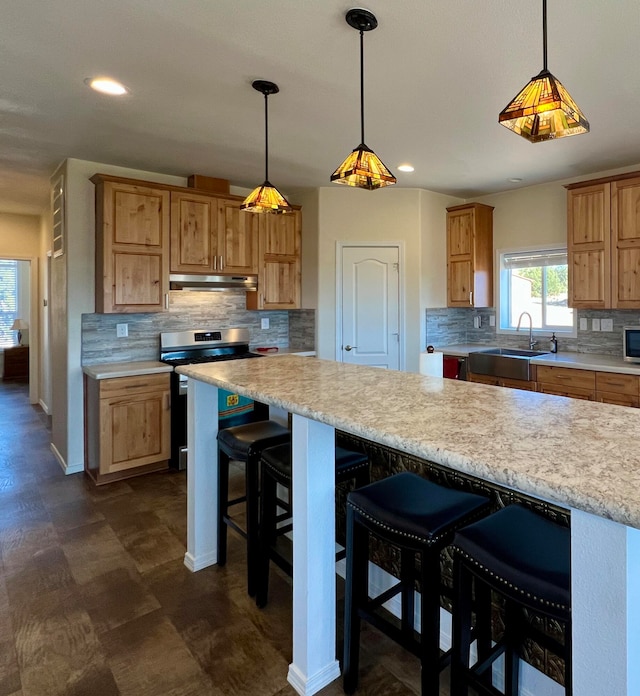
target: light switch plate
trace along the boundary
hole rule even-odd
[[[600,331],[601,329],[601,322],[599,318],[592,318],[592,331]]]
[[[262,318],[261,321],[261,329],[269,329],[269,326],[270,322],[269,318]]]
[[[603,318],[602,320],[601,318],[601,330],[604,331],[609,332],[613,331],[613,319],[607,318],[608,319]]]
[[[495,327],[496,323],[496,319],[495,315],[491,314],[489,317],[489,323],[490,327]]]
[[[588,330],[588,323],[587,318],[584,317],[579,319],[579,330],[584,331]]]
[[[481,316],[478,315],[473,317],[474,328],[478,329],[481,328]]]
[[[119,323],[116,325],[116,329],[117,337],[128,337],[128,324],[124,323]]]

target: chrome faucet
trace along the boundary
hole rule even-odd
[[[529,319],[530,324],[529,333],[529,344],[530,350],[533,350],[538,341],[533,340],[532,331],[532,318],[530,314],[525,311],[520,314],[517,325],[516,330],[519,331],[521,325],[522,317],[526,315]]]

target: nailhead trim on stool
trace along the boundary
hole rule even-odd
[[[231,527],[247,540],[247,588],[249,596],[255,596],[257,587],[256,570],[258,560],[259,470],[259,460],[263,449],[290,441],[291,434],[289,430],[275,421],[265,420],[236,426],[219,430],[217,435],[218,453],[218,565],[224,566],[226,562],[227,548],[227,526]],[[229,460],[237,460],[245,463],[245,495],[232,500],[228,500],[229,476]],[[243,502],[246,504],[246,526],[244,530],[229,516],[229,508]]]
[[[492,685],[492,665],[500,655],[505,654],[505,696],[519,696],[519,652],[527,638],[535,641],[565,661],[565,695],[571,696],[570,530],[547,519],[520,505],[511,505],[457,532],[452,547],[454,554],[454,583],[457,593],[453,616],[453,648],[451,674],[451,696],[468,696],[469,687],[483,696],[495,696],[504,694]],[[494,646],[491,633],[491,590],[501,594],[505,601],[504,637]],[[565,625],[564,644],[543,633],[524,616],[524,609],[532,611],[539,617],[550,617]],[[469,653],[471,645],[472,599],[475,594],[477,650],[478,658],[473,667],[469,667]]]
[[[256,603],[261,608],[267,605],[268,593],[270,559],[288,574],[292,575],[291,563],[276,548],[276,539],[292,529],[290,522],[291,501],[281,501],[277,495],[277,484],[286,487],[289,499],[291,495],[292,472],[291,461],[291,448],[288,443],[263,450],[261,458],[261,469],[262,491],[260,507],[260,546],[259,565],[257,573],[258,580]],[[336,485],[353,479],[356,488],[367,484],[370,479],[369,459],[366,454],[335,446]],[[279,505],[285,510],[285,514],[278,516],[276,509]],[[338,553],[337,558],[343,558],[345,553]]]
[[[421,659],[421,693],[425,696],[439,696],[439,672],[446,664],[448,655],[440,655],[440,596],[443,592],[440,573],[440,553],[452,540],[455,530],[489,513],[490,499],[475,494],[443,487],[412,473],[404,472],[376,482],[350,493],[347,500],[347,559],[345,589],[345,610],[343,688],[346,693],[354,693],[358,683],[360,622],[363,618]],[[397,585],[374,598],[368,598],[369,534],[400,548],[400,577]],[[400,592],[402,614],[400,628],[380,614],[380,606]],[[418,578],[421,584],[421,636],[417,639],[414,626],[415,583]],[[420,573],[416,569],[416,553],[420,559]]]

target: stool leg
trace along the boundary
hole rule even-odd
[[[475,626],[475,631],[477,650],[477,661],[479,663],[488,658],[492,647],[492,619],[491,588],[477,577],[474,583],[475,615],[476,617]],[[488,685],[492,685],[492,667],[489,667],[479,676],[480,680]]]
[[[439,696],[440,669],[440,551],[421,553],[421,692],[423,696]]]
[[[218,447],[218,515],[217,548],[217,564],[223,567],[226,563],[227,553],[227,529],[226,518],[228,511],[229,465],[229,456]]]
[[[347,506],[346,525],[346,542],[347,548],[346,567],[344,620],[343,688],[348,695],[356,690],[358,682],[359,660],[360,618],[358,611],[359,607],[366,605],[368,598],[368,531],[357,522],[353,508]]]
[[[266,606],[268,598],[270,559],[270,548],[274,544],[276,533],[277,500],[276,495],[277,483],[272,477],[265,473],[265,469],[262,464],[261,473],[262,489],[260,497],[260,511],[259,552],[256,572],[257,578],[256,603],[259,608]]]
[[[455,602],[453,608],[452,643],[451,676],[451,696],[468,696],[468,689],[467,674],[469,667],[471,635],[471,613],[472,603],[471,599],[472,585],[472,578],[457,555],[454,559],[454,574]]]
[[[518,696],[519,692],[519,646],[522,645],[523,637],[523,632],[521,626],[524,620],[521,615],[522,609],[507,599],[505,609],[505,636],[506,640],[505,659],[505,696]]]
[[[565,691],[565,696],[572,696],[573,692],[572,681],[572,627],[570,622],[567,622],[564,627],[564,655],[563,653],[564,665]]]
[[[247,584],[249,596],[255,597],[257,589],[257,562],[259,551],[259,458],[250,448],[246,464],[246,522],[247,544]]]
[[[400,571],[401,591],[401,629],[404,640],[409,644],[413,641],[414,635],[415,591],[414,583],[415,573],[415,553],[411,550],[401,549]]]

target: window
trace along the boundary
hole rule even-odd
[[[6,260],[0,259],[0,348],[10,347],[16,344],[16,332],[11,330],[11,326],[17,317],[18,307],[18,262],[14,260]]]
[[[505,333],[516,330],[519,318],[525,311],[530,314],[534,331],[576,335],[574,311],[568,307],[568,269],[566,248],[547,248],[500,252],[499,310],[500,321],[498,330]],[[528,327],[528,322],[525,316],[523,326]]]

